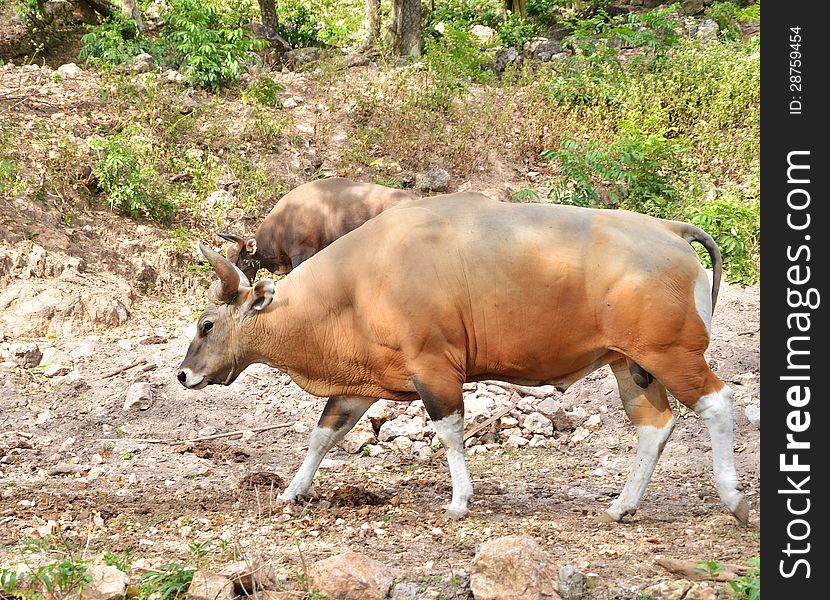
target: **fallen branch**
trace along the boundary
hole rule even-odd
[[[146,359],[139,359],[130,364],[108,372],[99,378],[99,381],[109,378],[124,372],[130,369],[135,367],[146,363]]]
[[[736,578],[739,574],[743,574],[747,572],[747,568],[738,565],[724,564],[719,564],[717,569],[709,570],[705,561],[696,561],[680,559],[676,559],[659,556],[653,560],[656,564],[662,567],[671,573],[690,580],[699,580],[728,581]]]
[[[487,427],[506,414],[517,407],[518,403],[518,400],[514,400],[513,404],[480,424],[474,427],[464,434],[463,440],[465,441],[480,431]],[[446,452],[446,448],[441,448],[429,457],[430,460],[443,456]]]
[[[272,425],[249,429],[239,430],[228,432],[193,438],[181,439],[140,438],[98,438],[98,441],[107,441],[111,442],[128,440],[138,442],[177,445],[200,442],[241,435],[248,431],[258,433],[274,429],[293,426],[295,422]]]
[[[548,385],[536,387],[531,387],[490,380],[480,382],[489,385],[493,385],[509,391],[516,392],[524,396],[531,396],[541,400],[554,395],[555,391],[554,387]]]

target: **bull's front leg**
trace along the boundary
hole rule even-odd
[[[377,400],[373,398],[342,396],[336,396],[329,399],[319,420],[310,437],[308,452],[301,466],[288,487],[284,491],[279,498],[282,502],[295,502],[302,497],[306,496],[321,462],[328,451],[350,431],[364,413]]]

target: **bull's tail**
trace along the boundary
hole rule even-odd
[[[723,262],[721,253],[713,237],[701,229],[693,225],[687,223],[676,221],[671,221],[675,233],[680,236],[689,243],[696,242],[700,243],[707,251],[711,260],[713,269],[712,288],[712,310],[714,310],[718,296],[722,274]]]

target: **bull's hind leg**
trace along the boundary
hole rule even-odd
[[[633,515],[637,509],[664,447],[674,427],[674,419],[668,402],[665,386],[653,379],[644,389],[634,379],[626,361],[621,360],[611,363],[625,411],[637,430],[638,442],[635,460],[627,481],[620,495],[605,512],[600,515],[600,520],[605,522],[620,521],[627,515]]]
[[[655,375],[679,401],[693,410],[705,423],[709,432],[711,441],[716,486],[721,500],[741,524],[747,525],[749,508],[741,492],[734,461],[733,423],[732,402],[734,392],[711,371],[702,354],[672,353],[660,356],[652,371]]]
[[[282,502],[295,502],[300,498],[306,495],[322,460],[327,452],[348,433],[366,411],[377,399],[371,398],[340,396],[336,396],[329,399],[319,420],[310,437],[308,452],[300,468],[289,485],[284,491],[279,498]]]
[[[431,381],[427,384],[415,376],[413,381],[431,419],[439,440],[445,448],[452,482],[452,500],[445,514],[445,518],[456,519],[465,517],[468,512],[468,502],[473,493],[472,483],[466,464],[464,454],[464,413],[462,384],[458,382],[439,382]]]

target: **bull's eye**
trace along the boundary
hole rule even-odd
[[[202,335],[206,335],[213,327],[213,322],[209,321],[205,321],[203,324],[202,329]]]

